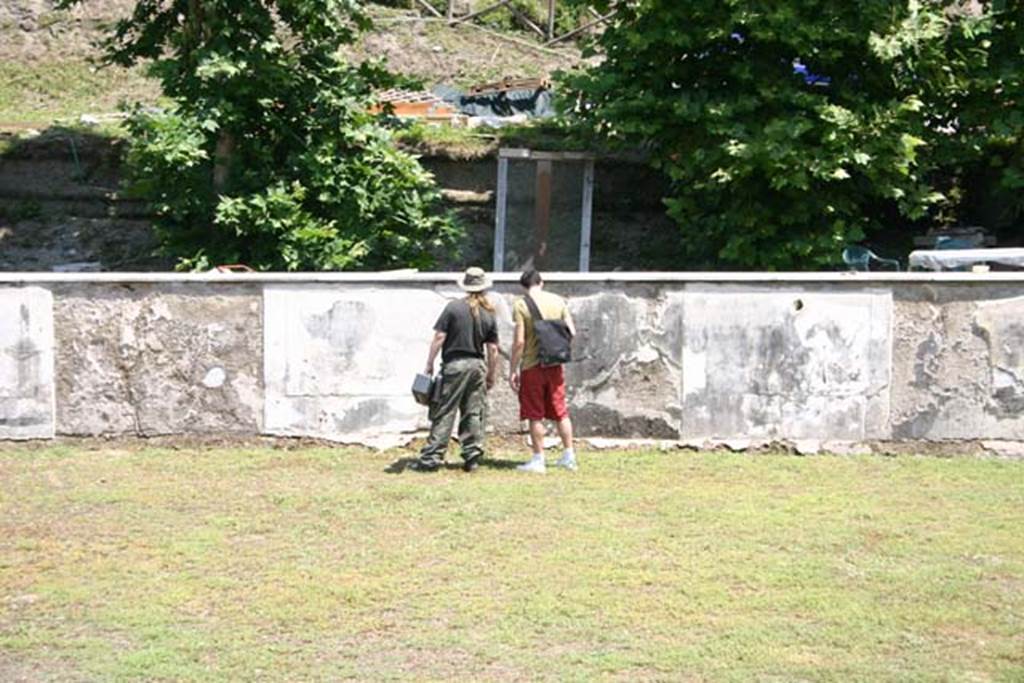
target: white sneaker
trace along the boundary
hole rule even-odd
[[[578,464],[574,456],[568,456],[564,455],[556,462],[556,466],[565,468],[570,471],[576,471],[578,468]]]
[[[543,458],[531,458],[531,460],[521,465],[517,466],[518,471],[542,474],[546,472],[546,465]]]

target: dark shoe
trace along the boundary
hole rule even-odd
[[[462,468],[464,472],[470,473],[478,469],[481,456],[479,455],[473,458],[465,460],[462,465]]]
[[[440,467],[438,464],[425,462],[417,460],[412,463],[407,467],[412,470],[417,472],[426,473],[437,472]]]

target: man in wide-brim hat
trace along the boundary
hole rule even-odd
[[[443,463],[457,414],[463,469],[468,472],[474,470],[484,454],[485,425],[487,410],[487,391],[495,385],[498,357],[498,335],[493,303],[488,300],[484,292],[491,287],[491,281],[483,269],[473,266],[466,270],[459,282],[460,288],[467,293],[466,297],[450,302],[442,312],[434,326],[435,333],[431,343],[425,370],[426,375],[433,375],[434,361],[440,351],[442,360],[441,371],[436,379],[429,409],[431,424],[430,436],[414,466],[418,471],[436,471]]]

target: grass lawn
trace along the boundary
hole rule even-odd
[[[519,474],[507,452],[469,476],[454,468],[429,476],[393,466],[411,451],[186,447],[175,450],[111,445],[9,446],[0,446],[0,681],[115,680],[288,681],[359,679],[811,681],[1024,681],[1024,462],[966,458],[750,456],[678,452],[582,453],[580,473]]]
[[[159,89],[154,80],[143,77],[140,69],[129,70],[113,67],[98,69],[84,60],[48,61],[44,59],[29,64],[8,60],[0,60],[0,128],[8,124],[34,125],[42,130],[58,121],[76,124],[82,114],[105,114],[118,111],[120,104],[139,101],[149,103],[157,102]]]

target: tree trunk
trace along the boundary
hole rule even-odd
[[[232,157],[235,145],[235,137],[230,133],[222,131],[218,138],[214,158],[213,187],[216,194],[223,194],[226,188],[229,177],[231,157]]]

